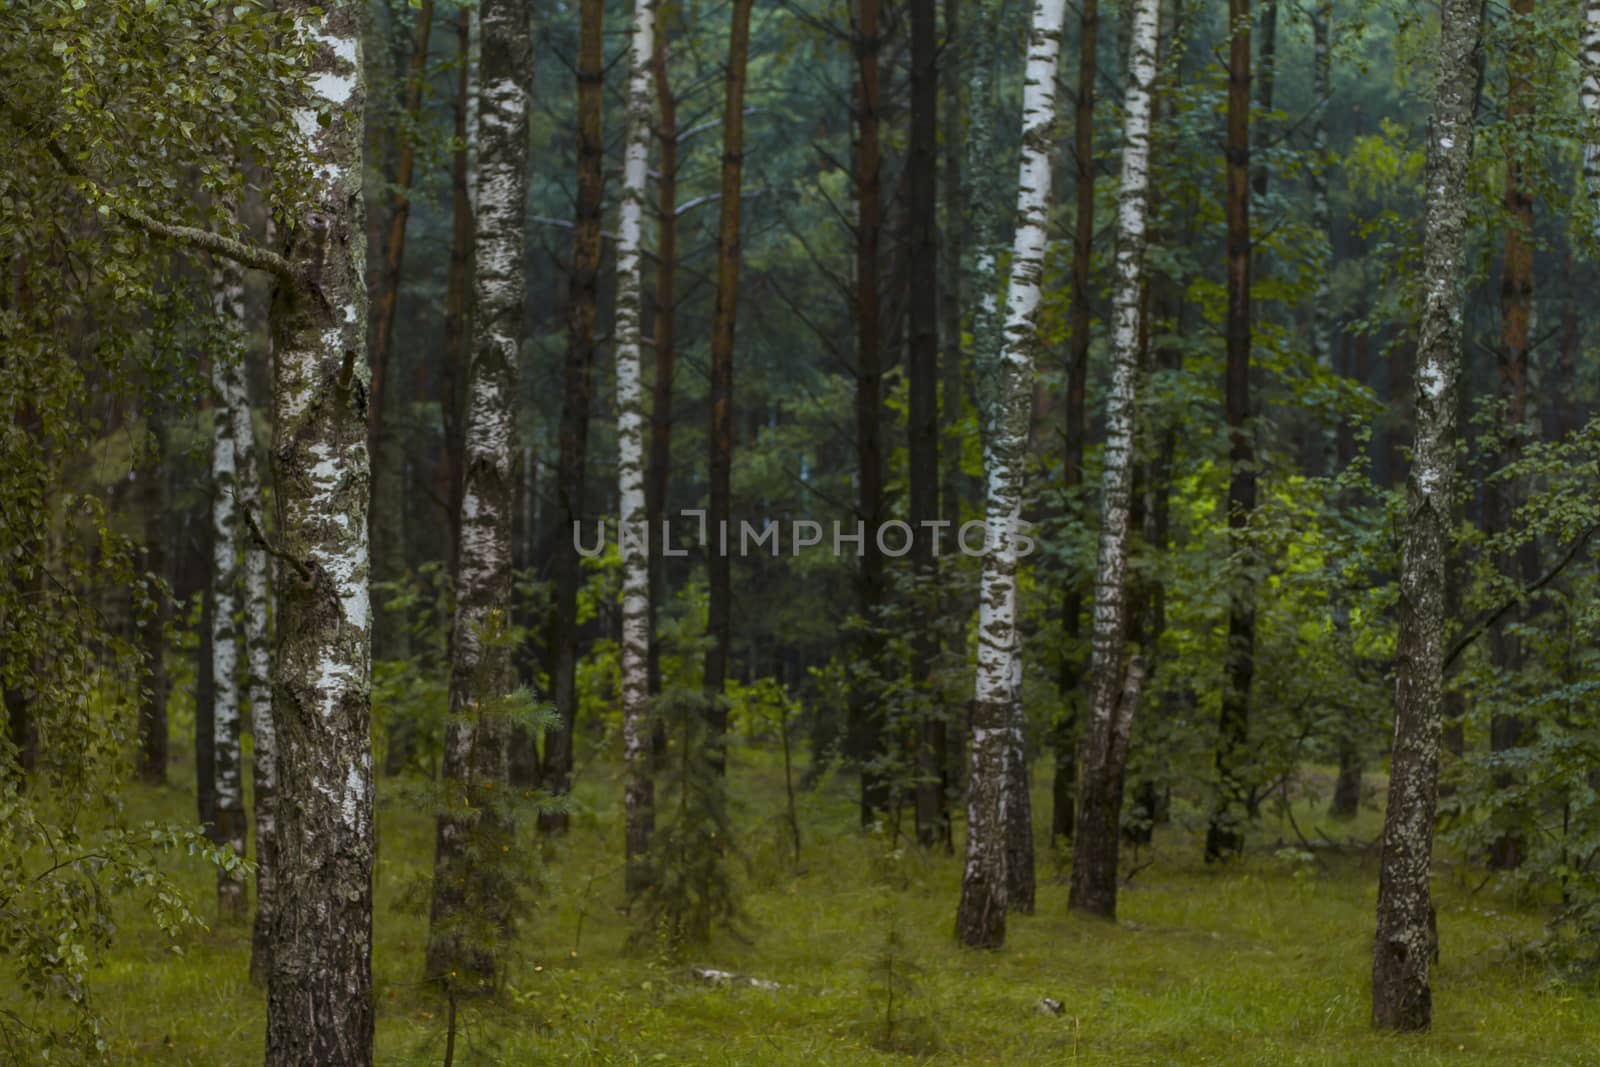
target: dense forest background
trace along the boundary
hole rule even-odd
[[[170,1063],[581,1062],[1435,1062],[1590,1062],[1600,890],[1595,317],[1583,295],[1600,282],[1600,3],[1352,0],[781,0],[282,2],[19,0],[0,9],[0,684],[7,714],[0,742],[0,1059]]]

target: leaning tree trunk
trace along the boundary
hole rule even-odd
[[[1255,606],[1248,527],[1256,499],[1255,455],[1249,424],[1252,321],[1250,286],[1252,258],[1250,215],[1251,186],[1250,99],[1251,60],[1250,0],[1228,0],[1231,31],[1228,87],[1225,197],[1227,276],[1225,415],[1230,437],[1230,475],[1227,504],[1230,545],[1234,560],[1228,586],[1229,615],[1217,753],[1218,791],[1205,838],[1205,856],[1208,862],[1238,854],[1243,848],[1243,827],[1250,791],[1242,766],[1247,757],[1249,705],[1254,666]]]
[[[371,608],[368,581],[367,501],[370,485],[365,406],[368,394],[362,140],[365,96],[360,55],[364,7],[349,0],[290,1],[288,8],[311,47],[309,95],[293,116],[313,156],[312,181],[298,223],[287,235],[285,254],[295,281],[279,285],[273,305],[275,539],[283,569],[272,699],[279,744],[279,862],[268,990],[266,1060],[268,1067],[371,1064],[372,1060],[371,933],[373,837],[373,780],[370,740]]]
[[[650,878],[646,858],[653,828],[653,788],[648,717],[650,628],[648,556],[652,555],[645,497],[645,453],[646,419],[642,374],[642,310],[641,247],[653,113],[652,86],[654,0],[634,0],[624,159],[617,256],[616,337],[616,377],[618,421],[619,543],[623,573],[621,680],[625,768],[625,887],[630,897],[648,888]]]
[[[581,0],[578,69],[578,188],[568,324],[569,338],[564,370],[562,415],[558,435],[558,525],[556,541],[554,629],[546,643],[553,660],[553,696],[559,723],[548,732],[540,777],[544,788],[554,796],[564,796],[570,788],[574,754],[574,732],[577,707],[576,672],[578,657],[577,601],[583,575],[574,542],[575,525],[583,516],[593,371],[596,349],[595,333],[603,180],[603,0]],[[558,809],[539,813],[539,827],[549,833],[564,833],[568,822],[566,811]]]
[[[1095,220],[1095,178],[1093,119],[1097,68],[1098,0],[1081,0],[1079,38],[1079,64],[1074,127],[1075,205],[1063,474],[1063,489],[1070,506],[1083,481],[1083,455],[1086,436],[1086,393],[1091,324],[1090,281]],[[1076,581],[1069,581],[1062,603],[1063,646],[1059,681],[1063,710],[1053,732],[1054,774],[1052,789],[1052,840],[1073,838],[1075,830],[1075,801],[1077,762],[1077,709],[1081,680],[1081,664],[1076,653],[1082,616],[1081,589]]]
[[[729,520],[731,501],[731,462],[733,423],[733,353],[737,310],[743,150],[743,110],[752,0],[733,0],[724,104],[717,277],[710,359],[709,423],[709,530],[717,530]],[[708,545],[709,580],[708,641],[703,684],[714,705],[710,715],[714,767],[725,770],[726,709],[721,702],[729,663],[731,644],[731,569],[727,553],[711,551]]]
[[[1468,215],[1467,174],[1474,131],[1473,103],[1481,12],[1481,0],[1444,0],[1434,98],[1427,148],[1421,293],[1423,303],[1417,354],[1415,435],[1402,547],[1399,628],[1396,647],[1396,720],[1382,848],[1373,968],[1372,1015],[1374,1026],[1396,1030],[1426,1030],[1431,1024],[1430,958],[1436,945],[1430,896],[1430,875],[1438,774],[1445,630],[1445,572],[1455,468],[1457,382],[1460,366],[1463,248]]]
[[[864,829],[890,804],[888,784],[877,764],[883,748],[882,692],[876,682],[882,650],[875,617],[885,590],[884,560],[876,536],[883,505],[883,461],[881,443],[881,339],[880,248],[882,232],[882,156],[880,140],[879,0],[857,0],[856,52],[858,79],[856,88],[855,235],[856,326],[855,427],[858,474],[858,514],[865,528],[857,577],[858,610],[864,623],[854,650],[860,670],[850,686],[847,749],[860,772],[859,815]]]
[[[972,720],[967,847],[957,922],[958,939],[968,947],[998,947],[1004,943],[1011,887],[1031,883],[1031,873],[1008,871],[1008,858],[1018,853],[1015,784],[1026,781],[1018,740],[1017,568],[1024,472],[1039,340],[1036,319],[1042,277],[1053,164],[1051,130],[1054,123],[1056,78],[1065,10],[1064,0],[1038,0],[1033,8],[1023,93],[1022,147],[1016,204],[1015,232],[1003,331],[995,358],[980,367],[985,394],[986,531],[979,604],[978,659]],[[977,118],[987,106],[987,57],[979,57],[974,70],[973,101],[975,136],[988,125]]]
[[[908,174],[909,194],[909,233],[907,267],[909,298],[908,395],[909,517],[915,530],[937,519],[939,462],[938,389],[939,337],[938,333],[937,160],[937,68],[936,9],[933,0],[911,0],[911,106]],[[917,840],[926,848],[938,841],[946,817],[942,776],[943,718],[932,688],[936,645],[932,629],[916,637],[913,653],[918,706],[915,805]],[[913,544],[913,564],[919,579],[917,605],[928,605],[938,568],[930,544],[919,533]]]
[[[241,268],[226,260],[212,272],[219,344],[211,359],[213,434],[210,460],[212,487],[212,559],[211,670],[215,695],[212,757],[215,769],[215,839],[243,858],[246,852],[246,824],[242,785],[238,636],[235,624],[240,586],[237,481],[237,437],[241,426],[248,431],[249,415],[245,392],[243,360],[244,279]],[[242,920],[246,909],[246,885],[242,871],[218,871],[218,914],[226,921]]]
[[[509,625],[512,602],[512,536],[516,499],[518,358],[523,331],[525,212],[528,184],[527,116],[531,78],[531,41],[526,11],[513,0],[487,0],[480,9],[482,29],[474,270],[473,346],[467,367],[462,496],[458,518],[455,615],[451,639],[450,710],[444,765],[448,808],[438,819],[427,975],[450,989],[491,986],[498,973],[498,936],[508,928],[513,895],[498,855],[512,840],[506,794],[510,702],[517,683]]]
[[[1069,902],[1070,909],[1110,918],[1115,916],[1122,791],[1131,730],[1144,674],[1142,652],[1126,648],[1131,621],[1128,601],[1131,492],[1134,472],[1144,247],[1148,213],[1152,88],[1156,74],[1159,31],[1159,0],[1138,0],[1132,11],[1127,89],[1125,93],[1113,307],[1112,378],[1108,392],[1101,500],[1101,523],[1094,605],[1088,719],[1082,750],[1082,773]]]

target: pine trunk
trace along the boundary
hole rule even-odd
[[[980,585],[977,674],[975,687],[968,796],[968,838],[957,924],[958,939],[967,947],[998,947],[1004,944],[1007,910],[1032,908],[1031,818],[1020,792],[1027,785],[1019,718],[1020,658],[1017,622],[1017,566],[1025,464],[1039,342],[1036,319],[1042,278],[1053,165],[1051,132],[1055,119],[1056,76],[1065,14],[1064,0],[1040,0],[1033,7],[1023,91],[1021,153],[1016,201],[1015,231],[1003,331],[992,339],[979,337],[980,368],[983,383],[986,534]],[[978,119],[988,105],[987,56],[980,56],[973,77],[974,141],[988,149],[987,122]],[[992,240],[991,230],[980,230],[980,241]],[[1025,864],[1027,870],[1010,870],[1013,860]],[[983,325],[994,331],[993,312]],[[1013,904],[1013,889],[1025,895]]]
[[[1063,489],[1072,507],[1083,482],[1083,455],[1086,438],[1086,392],[1091,322],[1090,285],[1095,217],[1095,181],[1093,117],[1097,74],[1098,0],[1083,0],[1080,13],[1078,82],[1074,125],[1075,205],[1063,476]],[[1059,684],[1064,708],[1053,735],[1054,775],[1052,790],[1052,840],[1071,839],[1075,832],[1078,712],[1082,665],[1076,650],[1081,635],[1082,591],[1070,582],[1063,599],[1062,616],[1064,635]]]
[[[371,926],[373,849],[373,781],[370,741],[371,602],[369,593],[367,403],[365,247],[362,146],[364,102],[361,51],[364,8],[344,0],[315,7],[297,0],[288,6],[312,48],[309,99],[293,115],[314,160],[313,183],[298,225],[288,233],[285,254],[297,280],[276,292],[273,307],[275,536],[284,568],[273,670],[273,713],[277,731],[279,792],[277,905],[272,919],[266,1062],[269,1067],[363,1066],[372,1063]]]
[[[908,363],[909,390],[908,433],[910,520],[916,533],[912,560],[918,579],[917,603],[936,613],[936,606],[930,602],[938,569],[923,525],[938,519],[939,470],[938,377],[939,372],[937,202],[937,11],[933,0],[911,0],[911,105],[908,174],[909,196],[909,233],[907,261],[908,308],[910,320]],[[929,848],[940,838],[946,817],[941,760],[943,718],[931,684],[937,646],[930,632],[918,636],[914,650],[914,679],[918,689],[917,749],[915,801],[917,841]]]
[[[1498,467],[1503,470],[1519,461],[1528,436],[1530,355],[1534,253],[1534,211],[1523,144],[1535,136],[1533,84],[1530,80],[1534,61],[1529,42],[1535,10],[1533,0],[1511,0],[1513,46],[1508,57],[1506,124],[1512,138],[1508,141],[1503,206],[1506,221],[1500,305],[1502,324],[1501,346],[1497,352],[1502,419]],[[1524,612],[1512,611],[1488,633],[1490,660],[1502,678],[1515,678],[1523,671],[1523,645],[1515,630]],[[1511,531],[1526,490],[1520,479],[1501,479],[1486,484],[1486,504],[1493,534]],[[1492,713],[1489,736],[1491,753],[1505,753],[1523,744],[1524,723],[1518,715]],[[1521,549],[1505,552],[1497,562],[1502,572],[1520,584],[1537,579],[1536,540],[1529,539]],[[1511,870],[1521,865],[1525,844],[1520,834],[1507,831],[1490,844],[1489,863],[1494,869]],[[1517,776],[1501,771],[1493,777],[1496,790],[1512,790]]]
[[[858,477],[858,516],[864,528],[857,579],[858,611],[864,623],[855,653],[861,674],[852,681],[847,736],[849,755],[860,769],[859,811],[862,827],[870,826],[876,814],[886,810],[890,802],[888,784],[873,766],[883,751],[882,695],[876,683],[882,643],[876,634],[876,614],[884,593],[884,567],[876,536],[883,503],[883,461],[881,445],[881,307],[879,270],[882,223],[880,120],[881,90],[879,71],[879,0],[857,0],[856,53],[858,80],[856,88],[856,206],[855,247],[857,359],[855,379],[855,424]]]
[[[1481,12],[1480,0],[1444,0],[1434,97],[1427,148],[1421,293],[1423,301],[1417,357],[1415,435],[1402,547],[1399,629],[1396,650],[1396,720],[1382,848],[1373,969],[1373,1025],[1390,1030],[1425,1030],[1431,1025],[1430,959],[1436,946],[1430,893],[1430,874],[1438,776],[1445,628],[1445,574],[1455,474],[1456,390],[1460,367],[1463,249],[1467,219],[1467,175],[1474,130],[1474,95]]]
[[[406,571],[405,478],[405,441],[401,426],[404,416],[397,366],[392,366],[393,340],[404,255],[434,9],[434,0],[419,0],[405,82],[403,124],[399,135],[388,222],[374,310],[369,358],[373,385],[369,414],[373,471],[371,534],[374,582],[391,582],[400,579]],[[409,655],[409,625],[404,611],[380,610],[374,620],[374,657],[381,660],[402,659]]]
[[[650,536],[661,538],[670,485],[673,381],[675,374],[675,334],[677,246],[676,237],[678,146],[676,103],[669,80],[668,9],[664,7],[658,14],[652,68],[659,109],[658,134],[660,145],[657,186],[657,228],[654,309],[654,373],[650,419],[650,448],[647,502]],[[649,691],[653,696],[661,691],[660,642],[656,624],[658,609],[666,594],[664,557],[659,549],[648,554]],[[659,752],[665,743],[659,722],[651,746]]]
[[[721,701],[728,670],[731,645],[731,573],[728,553],[715,551],[718,530],[729,520],[731,501],[731,462],[733,427],[733,356],[738,290],[743,150],[743,113],[752,0],[732,0],[728,71],[725,84],[716,293],[710,355],[709,428],[709,541],[707,551],[709,566],[708,648],[703,679],[705,691],[714,701],[710,722],[713,750],[712,762],[719,771],[725,770],[726,711]]]
[[[630,897],[648,888],[650,877],[646,859],[654,823],[651,768],[649,705],[650,594],[648,557],[653,556],[645,494],[646,419],[642,365],[643,315],[641,252],[653,115],[654,0],[634,0],[617,261],[616,336],[616,378],[618,423],[619,543],[623,572],[621,679],[625,770],[625,821],[626,889]]]
[[[1248,756],[1248,716],[1254,664],[1255,603],[1248,529],[1256,498],[1255,452],[1249,423],[1252,328],[1251,293],[1252,256],[1251,215],[1251,0],[1228,0],[1231,31],[1228,86],[1225,201],[1227,273],[1225,416],[1230,438],[1229,462],[1231,469],[1227,500],[1228,522],[1233,561],[1228,590],[1229,618],[1217,753],[1218,792],[1205,839],[1205,857],[1209,861],[1227,858],[1243,851],[1243,826],[1251,796],[1243,765]]]
[[[556,538],[554,631],[545,644],[554,657],[552,678],[558,725],[548,732],[540,778],[543,788],[555,796],[564,796],[570,788],[574,754],[578,647],[577,600],[583,577],[573,533],[584,512],[589,420],[596,349],[595,334],[603,181],[603,0],[581,0],[578,67],[578,189],[568,325],[569,337],[564,372],[564,398],[559,432],[558,481],[559,525]],[[550,811],[539,814],[539,827],[549,833],[565,833],[568,821],[565,811]]]
[[[1100,530],[1093,619],[1088,716],[1082,752],[1082,773],[1069,902],[1070,909],[1107,918],[1115,918],[1122,794],[1131,730],[1144,675],[1143,652],[1128,648],[1132,621],[1129,602],[1131,519],[1138,395],[1144,252],[1148,214],[1152,96],[1159,40],[1159,0],[1138,0],[1132,14],[1118,204],[1118,222],[1113,299],[1112,376],[1106,400],[1106,438],[1103,463]]]

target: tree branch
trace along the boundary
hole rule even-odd
[[[117,204],[103,187],[84,172],[49,134],[41,131],[42,122],[32,122],[6,98],[0,96],[4,111],[18,129],[37,140],[65,173],[89,186],[101,201],[101,207],[127,224],[154,237],[176,242],[232,260],[250,268],[267,271],[292,284],[295,280],[293,269],[288,260],[275,252],[200,228],[165,223],[136,208]]]
[[[1530,585],[1508,599],[1492,612],[1483,616],[1455,642],[1446,655],[1443,666],[1446,671],[1458,656],[1488,629],[1494,625],[1509,611],[1532,596],[1552,581],[1569,565],[1579,552],[1600,529],[1600,523],[1596,523],[1583,532],[1571,545],[1563,556],[1552,568]]]

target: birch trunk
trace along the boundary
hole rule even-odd
[[[649,720],[650,589],[649,572],[650,541],[645,494],[645,453],[646,419],[642,374],[642,305],[641,248],[653,114],[654,0],[635,0],[632,26],[622,193],[617,254],[616,361],[618,423],[619,543],[623,572],[621,679],[625,767],[626,889],[630,897],[647,888],[650,878],[645,860],[654,823]]]
[[[1589,122],[1588,136],[1583,153],[1583,173],[1590,200],[1592,239],[1600,244],[1600,0],[1586,0],[1583,11],[1580,100]]]
[[[276,735],[272,709],[269,556],[258,538],[246,534],[243,551],[243,642],[246,666],[245,691],[249,701],[253,754],[255,849],[257,903],[253,927],[250,971],[253,982],[265,984],[270,966],[270,930],[276,899],[276,872],[278,861],[276,807]],[[251,523],[264,524],[261,503],[261,461],[255,441],[248,380],[233,411],[236,470],[236,494],[244,530],[249,532]]]
[[[488,0],[481,7],[482,49],[478,125],[473,343],[467,369],[463,446],[463,486],[458,519],[455,614],[451,642],[450,711],[444,763],[448,810],[438,818],[427,974],[453,988],[491,985],[499,971],[497,948],[500,934],[509,926],[513,892],[498,854],[511,838],[504,786],[508,782],[509,700],[516,685],[511,633],[512,543],[517,477],[516,406],[525,285],[525,212],[528,182],[527,117],[531,79],[531,41],[526,10],[512,0]]]
[[[1131,727],[1143,680],[1142,652],[1126,648],[1130,624],[1128,570],[1139,370],[1144,250],[1148,215],[1152,90],[1157,68],[1160,0],[1138,0],[1132,10],[1127,85],[1125,93],[1113,303],[1112,376],[1107,395],[1099,544],[1093,619],[1088,720],[1081,750],[1082,765],[1069,904],[1070,909],[1108,918],[1115,918],[1120,812]]]
[[[312,182],[297,225],[287,234],[285,253],[297,282],[278,286],[272,313],[275,358],[273,446],[277,549],[284,565],[272,697],[278,743],[279,837],[278,904],[271,921],[272,947],[267,1012],[267,1067],[366,1065],[372,1063],[371,926],[373,842],[373,782],[370,737],[371,609],[369,591],[367,404],[365,245],[362,144],[365,95],[360,52],[365,8],[349,0],[319,4],[293,0],[287,7],[312,49],[308,98],[292,115],[310,149]]]
[[[1017,527],[1023,500],[1023,482],[1038,341],[1035,317],[1039,301],[1053,163],[1051,136],[1055,115],[1056,78],[1065,11],[1064,0],[1038,0],[1033,7],[1023,92],[1022,135],[1013,250],[1003,332],[993,341],[978,333],[980,355],[999,349],[990,365],[979,364],[985,391],[986,542],[980,588],[978,646],[968,798],[968,837],[957,930],[960,941],[970,947],[998,947],[1004,943],[1010,887],[1022,882],[1022,872],[1008,872],[1008,854],[1015,853],[1020,812],[1015,789],[1026,777],[1020,758],[1017,683],[1020,666],[1016,628]],[[988,105],[988,56],[977,59],[973,82],[974,146],[988,151],[987,121],[979,119]],[[983,312],[984,325],[994,330],[993,312]],[[980,252],[979,263],[993,263],[989,252]],[[993,240],[991,229],[980,232],[980,241]]]
[[[1431,1024],[1430,958],[1435,947],[1430,877],[1439,759],[1445,625],[1445,571],[1455,472],[1456,391],[1461,355],[1463,249],[1468,212],[1467,175],[1474,131],[1474,92],[1481,12],[1480,0],[1444,0],[1427,154],[1421,289],[1423,301],[1415,380],[1415,435],[1402,548],[1400,613],[1396,652],[1396,712],[1388,798],[1383,836],[1373,969],[1373,1025],[1392,1030],[1426,1030]]]
[[[220,343],[211,360],[213,434],[210,460],[212,487],[212,559],[211,670],[214,688],[213,751],[215,786],[216,840],[243,858],[246,853],[246,826],[242,787],[238,635],[235,626],[239,605],[240,574],[239,563],[238,437],[241,423],[248,432],[249,413],[244,390],[243,359],[244,280],[241,268],[227,260],[213,271],[214,302]],[[243,918],[247,904],[243,874],[218,870],[218,912],[226,922]]]

